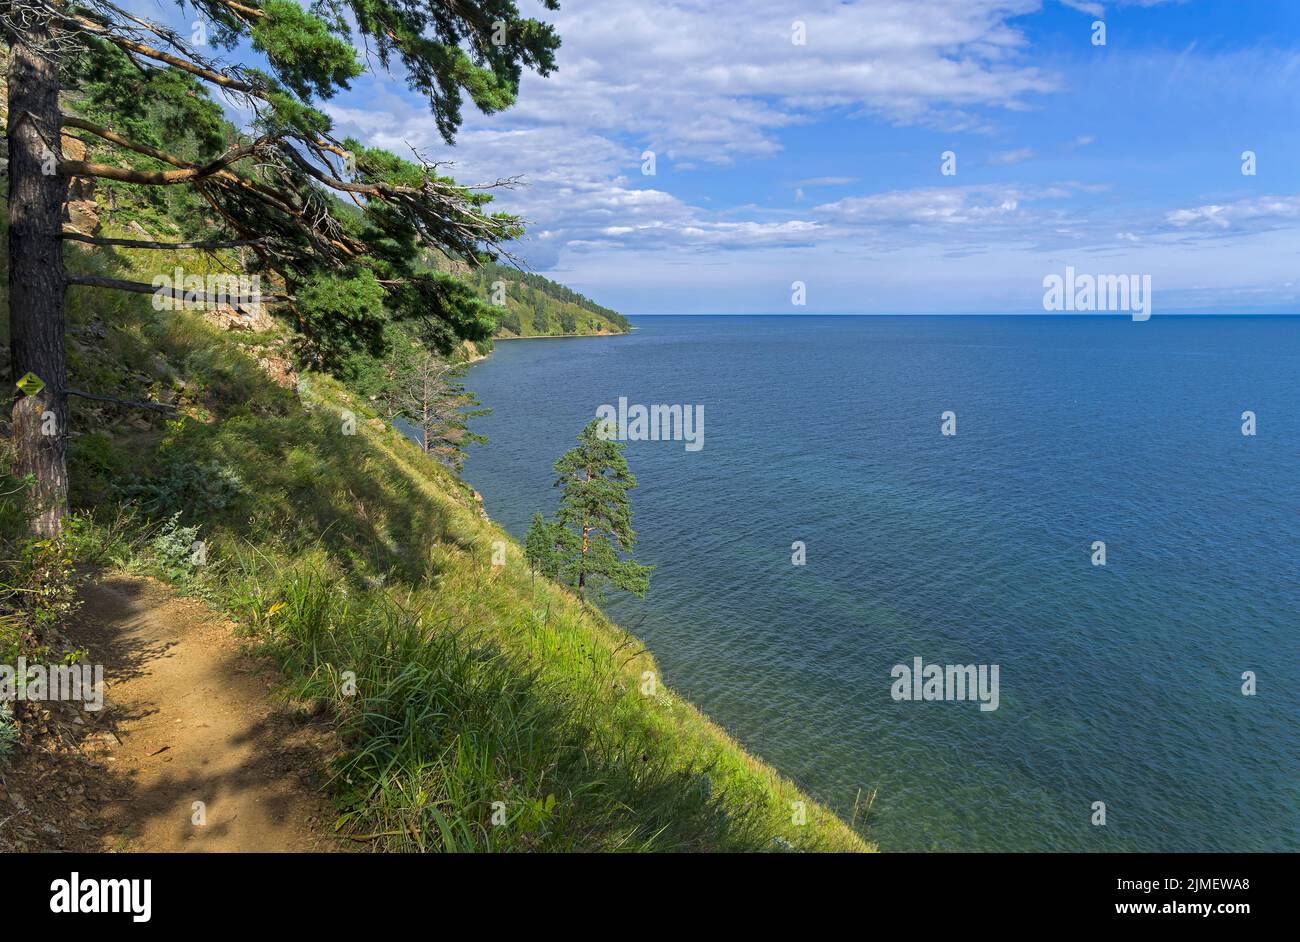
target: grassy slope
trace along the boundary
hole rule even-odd
[[[510,339],[540,337],[585,336],[599,336],[626,333],[626,328],[613,322],[601,313],[588,310],[567,301],[551,299],[547,302],[545,331],[539,330],[534,315],[534,310],[521,300],[520,289],[512,285],[506,296],[506,308],[517,316],[520,330],[516,332],[500,325],[494,335],[494,339]],[[565,331],[563,317],[566,313],[571,317],[575,330]]]
[[[522,274],[502,265],[491,265],[479,270],[470,270],[462,266],[447,266],[476,286],[483,297],[492,298],[492,284],[499,279],[505,284],[503,325],[499,325],[494,336],[498,339],[506,339],[549,336],[600,336],[627,332],[628,324],[620,315],[585,298],[542,276],[528,275],[526,283]],[[544,321],[544,330],[539,326]]]
[[[735,745],[720,729],[661,685],[653,697],[641,694],[643,677],[657,668],[638,642],[561,587],[531,578],[511,537],[481,514],[469,488],[367,412],[366,406],[330,377],[304,376],[298,393],[268,383],[245,348],[267,340],[221,333],[192,313],[154,312],[146,299],[77,288],[69,292],[73,385],[126,397],[177,401],[186,417],[171,422],[112,406],[74,400],[72,458],[75,502],[97,521],[80,549],[102,563],[148,568],[231,613],[248,629],[250,641],[283,666],[293,695],[335,716],[348,746],[334,777],[342,830],[373,849],[475,849],[862,850],[870,847],[832,814],[808,800],[806,825],[791,824],[791,803],[805,800],[795,787]],[[190,566],[187,547],[195,535],[207,544],[207,566]],[[491,566],[492,542],[506,544],[506,566]],[[104,267],[104,256],[78,254],[77,268]],[[355,434],[344,434],[344,409],[357,415]],[[145,272],[143,258],[127,254],[121,263]],[[175,513],[191,533],[161,525]],[[107,326],[106,337],[86,328],[96,318]],[[203,271],[198,257],[181,260],[193,271]]]

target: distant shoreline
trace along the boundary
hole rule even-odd
[[[492,337],[494,343],[511,340],[565,339],[608,337],[625,336],[632,331],[623,332],[609,332],[561,334],[526,335],[519,335],[508,337]]]
[[[506,341],[553,339],[569,339],[626,336],[630,334],[634,328],[630,328],[625,332],[617,332],[533,335],[529,336],[496,337],[492,338],[493,345],[499,342]],[[492,351],[483,353],[466,354],[463,362],[467,365],[472,365],[489,359]]]

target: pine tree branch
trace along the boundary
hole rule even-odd
[[[161,250],[197,250],[206,251],[253,246],[267,241],[266,237],[221,241],[166,242],[89,236],[74,230],[64,230],[61,234],[61,238],[99,246],[111,246],[138,249]]]
[[[112,43],[122,49],[174,67],[227,89],[260,99],[265,100],[264,90],[252,84],[198,64],[189,60],[114,32],[111,24],[83,16],[63,16],[65,21],[97,37]],[[148,28],[154,26],[135,17],[128,17]],[[157,29],[153,27],[152,31],[158,34]]]
[[[109,128],[98,125],[77,116],[62,115],[63,125],[87,131],[107,141],[178,168],[170,171],[149,171],[84,161],[60,160],[57,165],[60,174],[66,176],[89,176],[145,185],[172,185],[189,182],[218,174],[240,160],[264,152],[272,139],[266,135],[250,143],[231,147],[225,153],[204,165],[195,165],[163,150],[134,141]]]
[[[157,286],[150,284],[100,276],[69,273],[67,277],[68,284],[92,287],[96,287],[171,298],[178,302],[194,302],[232,307],[241,313],[250,313],[237,303],[232,303],[229,297],[197,291],[188,291],[182,286]],[[261,302],[277,303],[293,300],[291,296],[272,294],[258,297]]]
[[[154,184],[178,182],[197,185],[201,179],[241,189],[254,194],[261,200],[290,217],[322,254],[350,258],[359,253],[356,247],[345,242],[326,231],[309,217],[308,207],[294,205],[292,195],[232,172],[226,166],[214,167],[216,163],[229,163],[255,153],[264,153],[273,139],[264,137],[242,149],[249,152],[236,155],[233,150],[204,168],[202,173],[192,173],[184,178],[172,180],[146,180],[140,176],[150,172],[108,168],[112,172],[99,173],[87,172],[81,167],[69,167],[73,175],[101,176],[133,183]],[[86,131],[111,143],[186,171],[196,170],[194,166],[166,151],[133,140],[111,129],[74,115],[63,115],[64,125]],[[74,162],[60,162],[61,168]],[[94,165],[95,170],[104,165]],[[201,190],[211,201],[210,195]]]
[[[166,151],[130,139],[108,127],[97,124],[79,116],[66,114],[61,115],[63,128],[71,127],[86,131],[109,142],[179,168],[189,168],[193,165]]]
[[[289,142],[281,141],[279,151],[304,173],[326,186],[338,191],[362,195],[381,200],[402,209],[428,242],[444,246],[449,243],[462,252],[481,241],[500,252],[500,242],[511,237],[514,221],[504,221],[477,212],[468,201],[469,189],[457,184],[448,184],[428,175],[420,187],[385,183],[361,184],[344,181],[324,172],[300,153]],[[499,180],[495,185],[511,187],[515,180]]]
[[[268,269],[276,267],[270,253],[269,248],[263,240],[269,238],[265,236],[255,236],[213,196],[202,182],[196,181],[193,187],[200,195],[240,238],[248,243]]]
[[[96,401],[108,402],[132,407],[164,412],[177,412],[176,407],[171,405],[121,399],[116,397],[106,396],[88,393],[77,389],[65,389],[63,395],[70,396]]]
[[[258,19],[264,18],[266,14],[263,10],[238,3],[233,0],[210,0],[208,1],[227,8],[244,16],[252,17]]]

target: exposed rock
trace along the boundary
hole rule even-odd
[[[251,306],[242,312],[230,306],[220,306],[203,312],[205,319],[224,330],[235,330],[259,332],[272,329],[276,323],[261,306]]]
[[[481,493],[476,490],[471,490],[472,498],[474,502],[474,508],[480,517],[485,520],[491,520],[486,511]]]
[[[297,389],[298,378],[291,361],[286,357],[275,355],[258,356],[257,362],[259,366],[275,384],[287,389]]]
[[[172,381],[176,381],[180,380],[180,375],[170,363],[160,354],[154,354],[150,360],[150,367],[154,376],[160,378]]]
[[[96,233],[100,227],[97,203],[95,197],[95,180],[91,178],[74,177],[70,180],[68,198],[64,211],[64,220],[70,227],[88,235]],[[72,160],[85,160],[88,148],[84,142],[64,132],[61,138],[61,149],[65,158]]]

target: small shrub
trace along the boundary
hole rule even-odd
[[[10,661],[19,655],[44,656],[61,640],[61,635],[80,605],[77,595],[77,577],[74,562],[63,539],[38,540],[30,539],[18,546],[9,545],[7,549],[18,552],[18,559],[3,559],[0,587],[0,654]]]
[[[235,471],[217,460],[195,461],[175,452],[162,452],[163,462],[159,473],[147,478],[137,477],[122,489],[126,497],[137,502],[145,512],[175,513],[184,512],[194,515],[223,510],[239,499],[244,485]]]
[[[84,511],[76,513],[65,520],[62,537],[72,559],[79,564],[125,568],[131,564],[144,538],[136,507],[120,505],[102,509],[97,518]]]
[[[163,525],[148,545],[152,560],[160,575],[173,582],[185,582],[192,576],[197,564],[194,555],[194,547],[200,529],[196,526],[181,526],[180,521],[181,513],[177,512]]]
[[[0,703],[0,758],[7,756],[19,739],[19,731],[11,707],[8,703]]]

